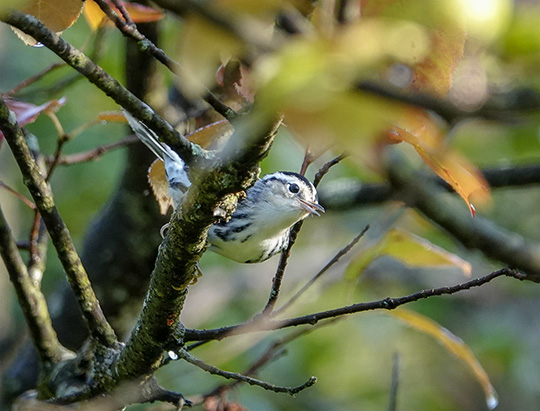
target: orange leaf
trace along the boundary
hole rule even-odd
[[[98,121],[106,122],[110,122],[127,123],[127,121],[124,115],[121,111],[110,111],[108,112],[104,112],[100,113],[97,117]]]
[[[162,215],[166,214],[169,208],[173,206],[172,198],[170,197],[168,184],[164,164],[160,159],[156,159],[151,165],[148,170],[148,180],[155,198],[158,203],[159,208]]]
[[[37,18],[52,31],[59,33],[68,28],[77,20],[82,10],[83,4],[83,0],[31,0],[21,11]],[[38,43],[35,39],[29,36],[17,29],[13,28],[16,34],[28,45],[34,46]]]
[[[161,20],[165,16],[161,12],[150,7],[135,3],[125,2],[120,2],[125,8],[134,23],[147,23]],[[91,0],[86,0],[84,7],[84,16],[92,30],[96,30],[106,24],[109,25],[115,25],[106,15],[95,1]],[[121,13],[112,2],[108,1],[109,5],[116,13],[118,15],[123,18]]]
[[[394,127],[386,134],[390,140],[407,142],[413,146],[424,161],[435,173],[449,184],[465,201],[469,207],[472,215],[475,216],[475,209],[471,201],[473,200],[483,205],[488,205],[491,199],[489,185],[478,169],[460,154],[446,146],[441,131],[433,119],[425,112],[415,109],[410,109],[402,119],[400,127]]]
[[[221,148],[234,131],[230,123],[226,120],[222,120],[203,127],[186,136],[191,141],[207,149],[217,150]],[[155,198],[158,203],[161,214],[166,214],[169,208],[174,205],[170,196],[168,184],[164,164],[161,160],[158,159],[153,162],[148,171],[147,176]]]
[[[220,149],[232,134],[234,130],[231,124],[226,120],[222,120],[200,128],[189,134],[186,137],[191,141],[206,149],[216,150]]]

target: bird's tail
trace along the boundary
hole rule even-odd
[[[138,138],[159,158],[164,161],[166,156],[167,157],[172,160],[176,160],[177,154],[171,154],[171,149],[159,141],[159,140],[156,134],[144,124],[132,116],[130,113],[123,109],[124,116],[125,116],[130,126],[133,130]]]
[[[160,142],[157,135],[145,125],[136,119],[124,109],[123,112],[131,127],[139,139],[159,158],[164,162],[169,189],[170,194],[173,199],[176,208],[181,201],[184,194],[191,184],[188,174],[188,168],[185,163],[178,154],[165,144]]]

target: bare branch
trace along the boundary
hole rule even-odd
[[[104,345],[111,346],[116,343],[116,336],[104,316],[98,301],[91,287],[89,279],[71,239],[69,232],[56,207],[50,189],[42,175],[30,151],[23,134],[17,123],[16,117],[8,108],[3,99],[0,98],[0,126],[24,177],[23,179],[29,190],[48,230],[61,262],[67,275],[69,281],[78,301],[91,336]]]
[[[435,296],[450,295],[465,290],[485,284],[500,276],[505,276],[515,278],[519,280],[525,280],[526,276],[514,270],[507,268],[503,268],[488,275],[459,284],[454,286],[425,290],[404,297],[392,298],[386,298],[382,300],[364,303],[359,303],[348,306],[284,320],[270,320],[264,317],[260,317],[242,324],[214,329],[203,330],[185,329],[185,341],[200,341],[221,339],[236,335],[254,332],[266,331],[285,328],[302,325],[314,325],[323,320],[336,318],[344,315],[379,309],[391,310],[405,304]]]
[[[317,380],[316,377],[310,377],[304,384],[294,387],[279,386],[262,381],[242,374],[221,370],[216,367],[207,364],[193,356],[183,349],[178,354],[181,358],[194,365],[211,374],[218,375],[225,378],[234,380],[252,385],[258,386],[266,390],[278,393],[286,393],[290,395],[294,395],[315,384]]]
[[[16,243],[11,233],[0,206],[0,254],[8,271],[10,279],[13,284],[21,307],[27,323],[33,343],[38,353],[41,363],[50,365],[59,362],[69,352],[59,343],[56,333],[53,329],[45,298],[39,289],[35,287],[31,279],[19,253]]]
[[[115,149],[125,147],[139,142],[138,138],[131,136],[117,142],[106,145],[100,146],[90,150],[78,153],[60,156],[58,163],[60,165],[69,165],[78,164],[84,162],[92,161],[97,159],[104,154]],[[51,158],[49,161],[53,160]]]
[[[354,239],[337,253],[328,263],[297,292],[285,303],[278,309],[274,311],[274,315],[280,314],[293,304],[308,288],[323,275],[354,247],[367,231],[369,229],[369,225],[363,229],[361,233],[357,235]]]
[[[330,187],[326,186],[319,190],[319,198],[322,205],[329,210],[343,210],[357,207],[373,205],[392,200],[394,192],[390,184],[343,182],[338,180]],[[521,187],[531,185],[540,185],[540,165],[531,164],[529,165],[520,165],[488,168],[480,170],[491,187],[492,188]],[[450,186],[441,179],[432,175],[428,175],[420,174],[422,179],[428,179],[431,183],[435,184],[449,192],[455,193]]]
[[[56,54],[104,92],[118,104],[125,108],[137,118],[142,121],[158,134],[163,141],[180,154],[187,163],[191,163],[196,157],[202,162],[204,158],[212,157],[212,155],[189,141],[158,115],[148,106],[129,91],[100,67],[94,63],[83,53],[44,26],[40,21],[33,17],[16,11],[12,11],[5,15],[1,16],[2,21],[13,26],[30,35]]]

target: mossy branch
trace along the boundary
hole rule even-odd
[[[212,157],[211,153],[205,151],[197,145],[192,143],[179,133],[167,122],[158,115],[147,105],[139,99],[82,52],[71,45],[46,27],[35,17],[11,10],[8,14],[0,15],[0,20],[15,27],[34,38],[57,55],[68,64],[94,84],[117,103],[128,110],[132,114],[151,128],[189,164],[196,158],[200,161],[204,158]]]

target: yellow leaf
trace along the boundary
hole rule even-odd
[[[453,334],[448,330],[429,318],[415,312],[399,308],[401,309],[384,312],[387,314],[398,318],[411,327],[434,338],[448,351],[455,356],[470,370],[482,387],[484,391],[487,405],[491,409],[495,408],[498,403],[497,393],[490,382],[487,374],[468,346],[458,337]]]
[[[344,276],[348,279],[352,279],[358,277],[363,271],[368,266],[379,257],[386,256],[392,257],[410,266],[417,267],[454,266],[458,268],[467,276],[471,275],[472,268],[470,264],[456,255],[449,252],[433,244],[427,240],[399,229],[391,229],[376,243],[360,252],[351,262],[347,268]]]
[[[470,263],[422,238],[398,229],[391,229],[385,236],[378,251],[382,254],[393,257],[411,266],[441,266],[450,265],[455,266],[460,269],[465,275],[470,276],[472,269]]]
[[[84,16],[88,24],[93,31],[97,30],[101,27],[108,23],[109,19],[99,6],[95,1],[91,0],[86,0],[84,7]]]
[[[35,17],[51,30],[59,34],[64,30],[71,26],[78,18],[82,10],[83,4],[83,0],[31,0],[20,10]],[[39,42],[17,29],[13,29],[18,36],[28,45],[34,46]]]

